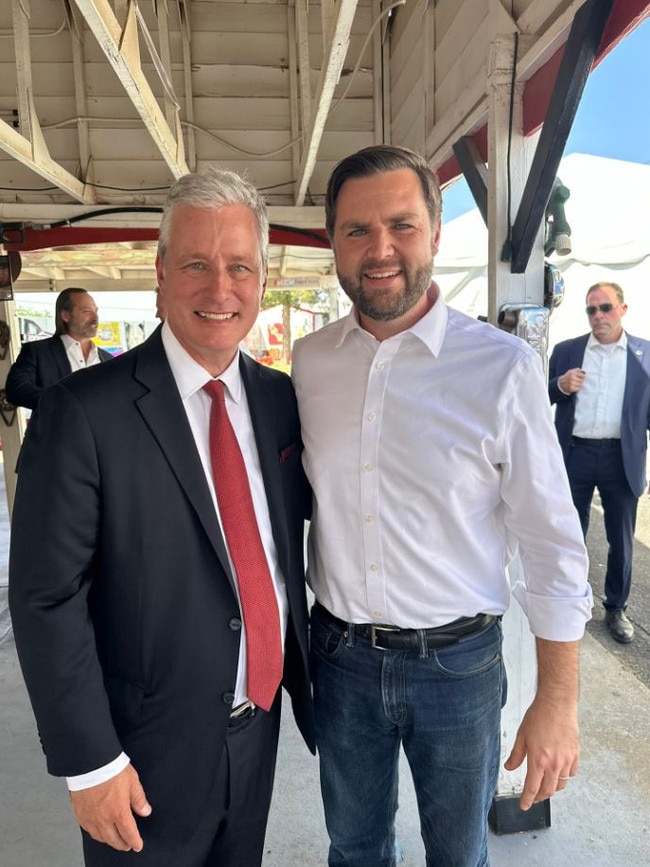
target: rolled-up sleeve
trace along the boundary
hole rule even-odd
[[[511,592],[526,614],[533,635],[547,640],[568,641],[581,639],[593,605],[592,591],[588,581],[589,564],[578,514],[573,504],[563,458],[554,427],[541,367],[535,355],[525,355],[512,378],[512,391],[508,397],[503,428],[502,498],[505,505],[505,519],[509,534],[517,545],[524,573],[516,577]]]

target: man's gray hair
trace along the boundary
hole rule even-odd
[[[158,256],[163,262],[167,251],[173,213],[177,206],[183,205],[210,210],[216,210],[227,205],[244,205],[250,209],[257,221],[262,267],[266,270],[268,258],[269,228],[269,216],[267,207],[262,194],[242,176],[232,171],[209,166],[205,171],[199,174],[188,174],[181,177],[170,188],[159,227]]]

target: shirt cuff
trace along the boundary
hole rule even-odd
[[[70,777],[66,777],[67,786],[69,791],[80,791],[100,784],[116,776],[129,764],[130,760],[126,753],[121,753],[118,757],[108,764],[90,772]]]
[[[526,615],[533,635],[544,640],[566,642],[579,640],[583,637],[587,621],[591,619],[593,600],[591,588],[581,597],[553,597],[540,595],[529,592],[523,582],[518,581],[512,589],[512,593]]]

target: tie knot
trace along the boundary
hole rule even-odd
[[[203,390],[207,393],[212,400],[218,400],[223,403],[225,401],[224,388],[223,384],[221,380],[211,380],[203,386]]]

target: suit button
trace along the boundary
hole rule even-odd
[[[230,629],[233,631],[240,631],[242,627],[242,621],[239,617],[234,617],[230,619],[228,624]]]
[[[233,705],[235,698],[234,692],[225,692],[222,696],[223,702],[231,706]]]

